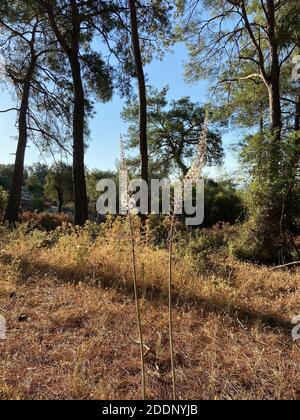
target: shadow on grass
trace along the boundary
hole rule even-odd
[[[133,284],[129,281],[124,281],[118,274],[113,278],[103,273],[98,267],[87,270],[79,267],[74,268],[66,267],[60,267],[45,263],[29,261],[25,258],[20,261],[19,266],[21,276],[20,281],[25,283],[40,275],[47,275],[56,277],[59,282],[75,284],[81,282],[85,282],[90,285],[113,289],[129,295],[133,297]],[[184,296],[175,288],[173,291],[173,297],[174,305],[181,307],[193,306],[200,309],[205,313],[216,313],[230,315],[237,323],[237,320],[252,324],[259,324],[264,327],[268,327],[272,329],[279,329],[289,335],[292,327],[290,322],[276,315],[245,307],[241,307],[239,302],[239,307],[235,306],[233,302],[227,301],[213,297],[209,299],[193,294]],[[167,305],[168,292],[166,283],[166,287],[161,287],[145,285],[140,289],[140,295],[145,297],[149,301],[157,304]],[[10,257],[6,255],[6,263]]]

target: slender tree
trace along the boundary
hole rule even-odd
[[[149,63],[155,57],[162,57],[168,45],[172,42],[170,13],[173,7],[169,1],[161,0],[153,2],[130,0],[121,0],[116,3],[116,8],[111,11],[111,15],[115,21],[114,40],[106,38],[106,43],[111,53],[115,55],[119,64],[118,71],[119,83],[121,87],[121,93],[128,98],[132,97],[131,79],[136,79],[138,86],[138,130],[137,135],[140,158],[140,175],[143,180],[148,181],[149,173],[149,152],[147,124],[148,120],[147,105],[147,95],[145,65]]]
[[[75,205],[75,224],[83,225],[88,218],[88,203],[86,191],[84,157],[84,129],[85,107],[85,99],[79,54],[80,54],[80,38],[81,22],[77,3],[75,0],[71,0],[69,5],[71,9],[71,41],[67,41],[67,34],[61,32],[55,13],[54,7],[50,2],[42,1],[37,1],[46,11],[48,15],[49,21],[57,40],[68,58],[72,74],[74,94],[73,127],[73,173],[74,183]]]
[[[144,181],[148,182],[149,162],[148,150],[147,131],[147,110],[146,87],[144,69],[141,51],[139,36],[136,2],[135,0],[129,0],[130,15],[131,29],[132,45],[134,56],[135,65],[136,71],[136,76],[138,81],[139,91],[139,142],[141,161],[141,177]]]
[[[73,0],[65,1],[57,1],[53,2],[41,0],[36,0],[36,2],[47,15],[51,27],[61,49],[67,57],[71,72],[73,91],[73,119],[72,123],[73,151],[73,174],[75,205],[75,225],[83,225],[88,218],[88,201],[86,189],[85,170],[85,143],[84,141],[85,135],[87,104],[87,97],[84,86],[83,73],[83,67],[86,66],[93,75],[89,81],[92,87],[97,89],[96,94],[106,101],[111,98],[112,89],[108,67],[106,67],[98,54],[92,52],[90,45],[96,25],[93,19],[108,13],[104,2],[86,2]],[[88,54],[84,54],[83,49],[84,45],[89,52]],[[106,30],[100,27],[99,30]],[[95,64],[99,67],[96,69]]]
[[[57,162],[50,170],[47,175],[45,183],[45,196],[56,200],[58,204],[58,212],[61,213],[62,212],[64,203],[73,201],[74,197],[73,196],[72,168],[64,162]]]
[[[35,52],[34,45],[35,41],[36,29],[34,27],[29,45],[31,53],[30,62],[25,77],[19,80],[22,86],[22,97],[18,120],[19,135],[14,168],[13,178],[7,207],[5,215],[5,219],[11,224],[15,223],[18,219],[19,208],[20,204],[22,183],[24,168],[25,153],[27,144],[28,136],[27,115],[31,83],[35,68],[37,58]]]
[[[34,9],[29,5],[22,7],[19,1],[9,5],[7,2],[3,5],[7,7],[7,14],[0,19],[0,24],[4,40],[2,44],[2,52],[6,60],[5,71],[7,77],[14,86],[21,106],[16,109],[18,113],[18,141],[14,168],[9,197],[4,219],[13,225],[18,219],[24,170],[25,153],[28,141],[28,121],[29,103],[34,76],[36,72],[38,62],[46,52],[48,48],[45,42],[44,24]]]

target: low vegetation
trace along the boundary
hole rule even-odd
[[[0,282],[0,313],[7,319],[8,339],[0,342],[0,399],[139,399],[141,394],[139,342],[133,288],[128,221],[119,219],[100,226],[89,223],[83,228],[76,228],[66,223],[51,232],[30,229],[25,222],[13,231],[1,229]],[[221,226],[195,234],[177,231],[174,246],[173,294],[174,304],[174,339],[178,394],[181,399],[300,399],[299,374],[300,348],[291,335],[291,319],[299,313],[299,272],[277,270],[238,261],[227,255],[228,244],[236,234],[234,227]],[[168,251],[162,239],[159,246],[157,232],[148,226],[146,235],[140,235],[139,220],[134,220],[134,226],[141,313],[144,336],[148,399],[169,398],[173,395],[168,332]],[[215,238],[206,254],[200,251],[208,248],[207,238]]]

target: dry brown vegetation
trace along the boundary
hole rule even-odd
[[[140,358],[132,279],[130,248],[127,223],[119,221],[101,228],[91,225],[79,230],[67,225],[51,233],[29,231],[25,224],[13,232],[1,230],[0,281],[0,313],[7,319],[8,335],[6,341],[0,341],[0,399],[139,399],[141,394]],[[180,398],[189,399],[300,399],[300,344],[293,342],[291,335],[291,318],[299,314],[300,280],[299,272],[278,271],[239,262],[220,253],[209,255],[201,266],[192,254],[181,249],[182,245],[175,252],[174,279],[174,335],[178,393]],[[136,243],[145,347],[148,397],[152,399],[171,398],[172,385],[168,330],[168,250],[154,246],[151,230],[142,240],[136,227]]]

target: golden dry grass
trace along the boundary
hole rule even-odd
[[[100,235],[92,225],[80,231],[68,227],[49,235],[38,231],[27,233],[25,227],[14,233],[3,231],[1,235],[0,275],[0,312],[7,320],[8,336],[6,341],[0,341],[0,399],[140,399],[140,361],[137,326],[133,294],[128,231],[121,221],[103,229]],[[241,263],[221,255],[215,255],[208,259],[206,270],[199,274],[192,257],[178,252],[174,270],[174,292],[176,307],[174,311],[174,333],[179,397],[185,399],[300,399],[300,355],[299,344],[293,342],[291,335],[291,318],[300,313],[300,275],[296,272],[271,271],[267,268]],[[143,326],[145,335],[148,397],[152,399],[170,398],[172,391],[168,337],[168,311],[167,304],[168,254],[166,250],[152,247],[150,233],[146,240],[141,240],[137,230],[136,237]]]

